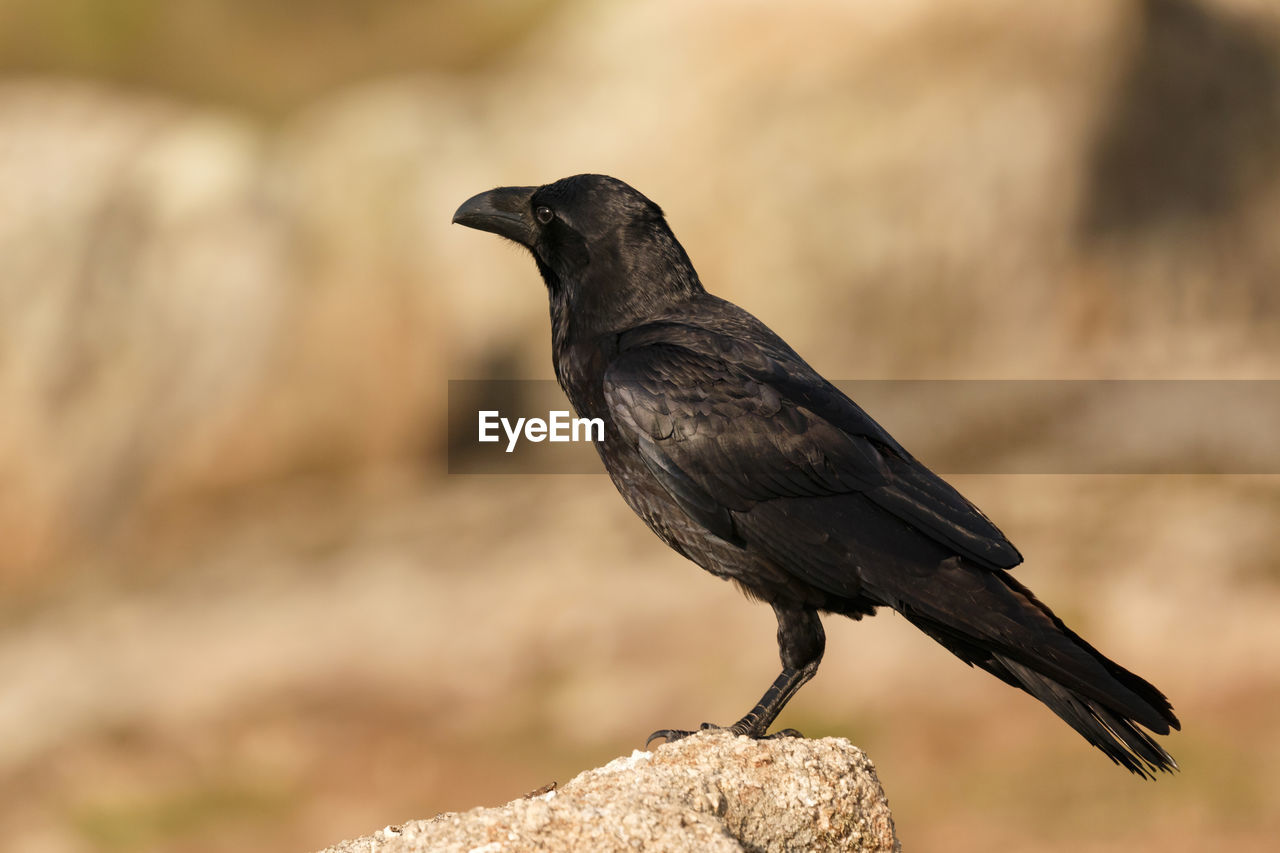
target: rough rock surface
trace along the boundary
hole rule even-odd
[[[846,740],[836,738],[757,741],[724,733],[705,733],[646,752],[639,751],[579,775],[559,789],[492,808],[480,808],[413,821],[329,848],[323,853],[411,853],[415,851],[457,851],[495,853],[502,851],[613,850],[714,851],[900,851],[887,801],[870,759]]]

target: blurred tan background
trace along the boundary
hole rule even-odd
[[[624,178],[661,203],[710,289],[753,310],[831,378],[1280,378],[1280,11],[1271,0],[736,2],[153,0],[0,0],[0,848],[35,853],[309,850],[413,817],[506,800],[636,748],[653,728],[737,719],[777,673],[773,616],[667,550],[632,517],[604,476],[448,477],[444,459],[448,379],[550,377],[544,290],[529,259],[491,237],[448,225],[455,206],[478,190],[596,170]],[[1028,556],[1017,574],[1092,642],[1169,693],[1186,729],[1167,742],[1184,771],[1153,784],[1129,778],[1033,701],[962,665],[889,612],[862,624],[830,619],[826,664],[780,721],[813,735],[847,735],[876,760],[907,850],[1270,850],[1280,832],[1280,476],[1043,476],[956,477]],[[965,429],[937,412],[936,431],[948,443],[1003,440],[1044,423],[1011,416],[1007,433]]]

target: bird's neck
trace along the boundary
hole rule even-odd
[[[617,333],[592,315],[576,310],[553,292],[551,302],[552,349],[554,369],[559,383],[580,416],[601,416],[604,405],[603,401],[602,378],[605,370],[616,351]]]
[[[592,259],[591,263],[563,277],[546,267],[541,269],[549,289],[553,344],[558,348],[591,340],[602,335],[612,335],[660,317],[678,313],[682,305],[707,295],[698,276],[682,247],[668,234],[656,235],[640,248],[621,246]]]
[[[539,267],[549,290],[554,363],[558,380],[580,413],[588,410],[594,417],[597,403],[603,407],[601,394],[584,390],[600,383],[605,369],[616,353],[617,336],[622,332],[654,320],[681,314],[682,307],[707,295],[686,252],[666,227],[647,231],[641,240],[629,240],[627,233],[620,233],[617,240],[594,247],[589,262],[571,271],[556,271],[539,261]]]

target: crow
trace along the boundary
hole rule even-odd
[[[784,705],[816,672],[826,645],[821,612],[859,619],[888,606],[965,662],[1033,695],[1114,762],[1143,777],[1177,768],[1175,760],[1144,730],[1163,735],[1180,726],[1167,698],[1151,684],[1113,662],[1083,640],[1008,572],[1023,560],[1019,552],[979,509],[915,458],[848,397],[821,376],[776,334],[747,311],[707,292],[658,205],[619,179],[586,173],[537,187],[505,187],[478,194],[460,205],[452,222],[503,236],[530,251],[549,293],[554,371],[578,416],[604,419],[604,438],[594,443],[609,475],[629,507],[672,549],[774,609],[782,671],[755,706],[727,730],[754,738],[800,735],[793,728],[767,734]],[[691,734],[688,730],[662,729],[648,738],[672,741]]]

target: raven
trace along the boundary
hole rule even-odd
[[[1176,762],[1146,731],[1164,735],[1180,726],[1166,697],[1151,684],[1110,660],[1084,641],[1007,571],[1023,561],[1019,552],[980,510],[906,451],[860,407],[815,371],[777,335],[747,311],[707,292],[658,205],[619,179],[587,173],[538,187],[505,187],[478,194],[459,206],[452,222],[503,236],[530,250],[549,293],[555,375],[578,415],[603,419],[607,429],[595,446],[615,486],[633,511],[669,546],[716,576],[734,581],[749,597],[768,602],[776,612],[782,672],[755,706],[728,730],[749,737],[798,736],[794,729],[765,734],[785,705],[818,668],[826,643],[819,613],[834,613],[857,619],[888,606],[953,653],[1040,700],[1111,760],[1142,777],[1177,768]],[[649,737],[677,740],[692,733],[668,728]]]

